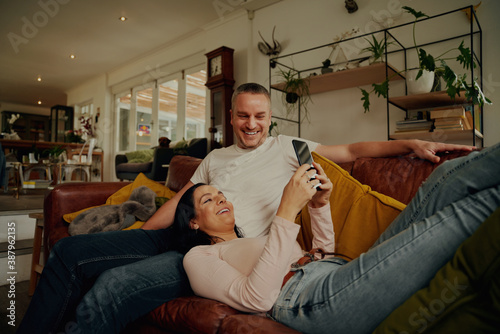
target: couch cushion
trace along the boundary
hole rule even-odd
[[[476,230],[473,235],[462,243],[451,260],[439,270],[428,286],[418,291],[387,317],[377,328],[374,333],[437,333],[497,333],[500,326],[500,207]]]
[[[469,154],[471,152],[465,151],[454,151],[452,152],[439,154],[441,159],[439,163],[435,164],[427,160],[423,160],[410,155],[396,157],[380,158],[361,158],[357,159],[349,170],[351,175],[362,184],[368,185],[374,190],[380,193],[390,196],[399,201],[406,204],[412,199],[423,181],[431,174],[434,169],[445,161]]]
[[[262,314],[239,314],[225,317],[219,330],[218,333],[269,333],[292,334],[298,334],[299,332],[273,320]]]
[[[168,330],[177,333],[217,333],[222,321],[226,316],[231,315],[239,314],[240,312],[223,303],[213,300],[194,296],[177,298],[166,303],[160,306],[148,314],[147,319]]]
[[[330,201],[336,244],[336,252],[343,254],[352,259],[357,257],[371,247],[377,238],[403,209],[405,205],[396,200],[372,190],[367,186],[360,183],[347,172],[331,161],[313,152],[314,161],[320,164],[333,184],[333,190]],[[296,222],[302,226],[301,230],[297,239],[304,249],[311,249],[312,235],[310,224],[310,217],[306,206],[297,217]]]
[[[169,170],[167,177],[166,186],[170,189],[177,192],[183,188],[187,184],[202,160],[202,159],[192,157],[188,156],[177,155],[172,158],[170,165]]]

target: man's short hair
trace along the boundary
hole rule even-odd
[[[232,100],[231,101],[233,111],[235,108],[235,103],[237,96],[244,93],[257,94],[261,94],[266,96],[269,102],[269,106],[271,103],[271,101],[269,92],[266,88],[261,85],[257,83],[251,83],[246,83],[239,86],[234,92],[232,96]]]

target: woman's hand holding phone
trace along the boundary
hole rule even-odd
[[[317,208],[321,207],[329,203],[330,196],[333,188],[333,184],[326,175],[322,167],[317,163],[313,161],[312,166],[316,172],[315,179],[320,182],[320,189],[323,191],[317,191],[313,196],[311,200],[311,206]]]
[[[317,171],[314,169],[310,169],[311,165],[305,164],[298,168],[296,172],[285,187],[283,193],[280,205],[277,212],[277,216],[279,216],[290,221],[294,221],[296,216],[309,201],[317,194],[316,187],[322,179],[328,180],[323,176],[317,175]]]

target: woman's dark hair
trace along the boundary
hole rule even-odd
[[[220,238],[215,236],[211,236],[199,229],[191,229],[190,224],[191,220],[196,217],[194,202],[194,193],[197,188],[204,185],[203,183],[198,183],[187,190],[180,199],[176,210],[172,227],[173,232],[172,243],[172,248],[184,254],[185,254],[192,248],[199,245],[210,245],[217,242]],[[234,228],[238,238],[244,237],[241,230],[235,226]]]

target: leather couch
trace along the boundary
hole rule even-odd
[[[117,154],[115,157],[115,172],[116,176],[120,181],[125,180],[133,180],[142,172],[146,177],[156,181],[163,181],[166,179],[168,172],[168,167],[164,167],[169,164],[174,155],[186,155],[202,159],[207,155],[207,148],[208,142],[207,138],[195,138],[187,142],[185,147],[158,147],[154,148],[153,159],[152,161],[142,163],[136,162],[129,163],[126,154]]]
[[[128,326],[125,332],[132,333],[291,333],[298,333],[264,316],[244,314],[222,303],[193,296],[175,299],[164,304]],[[387,158],[365,158],[339,165],[361,183],[369,185],[374,190],[392,197],[406,204],[411,200],[420,185],[438,164],[435,164],[408,156]],[[104,203],[106,198],[130,182],[96,182],[92,183],[75,183],[58,185],[45,197],[44,212],[45,224],[44,237],[45,257],[49,254],[50,250],[59,239],[69,236],[67,231],[68,225],[62,218],[63,214],[73,212],[88,207]],[[174,156],[171,161],[166,185],[176,192],[188,181],[201,160],[187,156]],[[443,155],[440,163],[465,154],[457,152]],[[91,194],[91,196],[82,196],[82,194]]]

